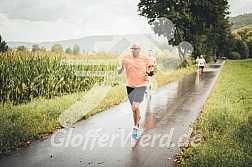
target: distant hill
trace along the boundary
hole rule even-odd
[[[57,43],[62,45],[64,50],[69,47],[74,48],[72,47],[76,44],[80,46],[79,47],[87,52],[91,52],[108,51],[112,53],[122,53],[129,48],[130,45],[135,42],[139,43],[144,47],[149,49],[153,49],[163,47],[165,43],[166,44],[167,44],[167,40],[163,37],[158,37],[157,35],[153,34],[130,34],[126,35],[119,35],[89,36],[77,39],[72,39],[60,41],[48,42],[35,43],[23,42],[8,42],[7,40],[7,44],[12,48],[17,48],[18,46],[22,46],[22,45],[31,50],[32,46],[32,45],[36,44],[40,46],[40,47],[44,46],[47,50],[51,50],[52,46]]]
[[[252,25],[252,13],[244,13],[246,14],[239,15],[235,17],[230,17],[229,19],[231,23],[233,23],[231,30],[235,30],[249,25]]]

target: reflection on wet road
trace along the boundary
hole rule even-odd
[[[152,91],[150,96],[146,96],[145,100],[141,105],[141,112],[142,118],[140,122],[141,128],[141,137],[137,140],[131,139],[131,130],[133,122],[130,106],[128,101],[96,115],[86,120],[77,123],[69,128],[65,128],[52,135],[46,140],[42,142],[37,141],[32,143],[30,147],[18,152],[19,156],[14,155],[0,158],[0,166],[71,166],[141,166],[173,166],[175,163],[175,154],[179,151],[179,147],[183,142],[186,137],[190,135],[192,123],[196,120],[199,113],[212,89],[221,69],[219,64],[214,66],[214,68],[206,68],[203,74],[194,73],[162,87]]]

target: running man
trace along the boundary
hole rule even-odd
[[[157,64],[156,59],[153,55],[153,54],[152,50],[150,50],[148,51],[149,57],[150,59],[152,64],[154,65],[150,67],[150,72],[148,74],[149,78],[145,93],[149,94],[148,93],[148,91],[151,90],[152,86],[151,79],[154,74],[154,68]]]
[[[198,55],[195,61],[197,72],[199,72],[199,57]]]
[[[217,62],[217,58],[215,54],[212,58],[215,64]]]
[[[141,50],[141,48],[139,44],[133,44],[131,48],[130,47],[132,54],[130,55],[125,55],[122,60],[122,64],[120,69],[118,69],[118,74],[124,73],[123,72],[125,67],[126,71],[126,87],[129,100],[131,104],[132,110],[133,111],[134,127],[132,133],[132,137],[134,138],[138,138],[139,123],[140,117],[141,119],[139,106],[142,101],[143,101],[144,95],[146,88],[148,77],[147,73],[151,72],[150,71],[150,67],[153,65],[150,60],[148,56],[143,56],[140,54]]]
[[[200,58],[198,62],[199,65],[200,73],[203,73],[204,68],[206,64],[206,62],[204,58],[203,59],[203,55],[200,55]]]

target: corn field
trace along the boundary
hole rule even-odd
[[[106,66],[106,64],[102,65],[89,63],[81,63],[77,64],[69,63],[61,63],[66,58],[63,56],[56,56],[49,53],[35,53],[27,51],[21,52],[12,52],[0,53],[0,99],[2,103],[9,102],[14,104],[18,104],[30,101],[31,99],[41,97],[50,98],[79,91],[86,91],[90,89],[95,83],[99,82],[103,82],[105,77],[96,75],[90,76],[78,76],[75,74],[79,71],[115,71],[116,65],[111,64]],[[78,58],[74,58],[74,62],[78,62]],[[84,62],[87,60],[83,59],[80,61]]]

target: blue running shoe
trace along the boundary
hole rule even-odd
[[[134,133],[133,131],[132,134],[132,138],[133,138],[137,139],[138,137],[138,129],[137,128],[133,128]]]

